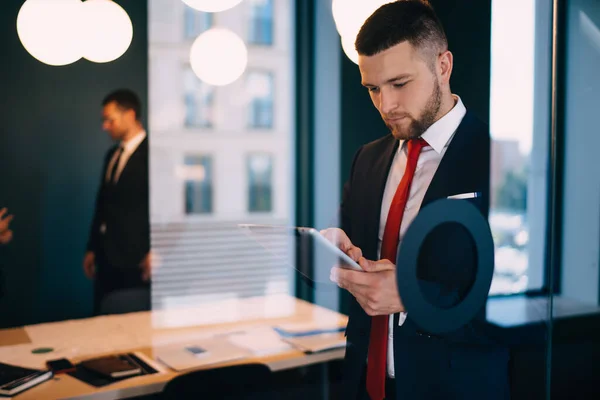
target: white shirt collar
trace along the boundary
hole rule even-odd
[[[466,113],[466,109],[462,101],[459,96],[453,94],[456,103],[452,109],[445,115],[429,127],[421,137],[440,155],[445,146],[449,143],[450,139],[460,124]]]
[[[453,94],[455,101],[454,107],[445,115],[433,124],[425,131],[421,137],[439,154],[441,154],[443,149],[448,145],[451,138],[463,119],[466,113],[466,109],[460,97]],[[404,141],[400,141],[399,152],[403,147]]]
[[[123,151],[127,153],[133,153],[141,143],[146,137],[146,133],[144,129],[137,134],[129,140],[126,142],[120,142],[122,143],[119,145],[123,147]]]

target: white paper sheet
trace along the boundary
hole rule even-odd
[[[266,326],[247,330],[244,332],[227,336],[229,342],[242,348],[246,349],[256,356],[264,356],[286,351],[291,350],[292,346],[281,339],[281,337],[270,327]]]
[[[160,362],[176,371],[182,371],[241,359],[251,356],[250,352],[245,349],[234,346],[222,337],[220,338],[183,343],[175,345],[159,347],[153,349],[153,356]],[[198,346],[207,352],[197,356],[185,349],[192,346]]]

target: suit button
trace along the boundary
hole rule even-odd
[[[432,336],[424,332],[417,330],[416,332],[418,336],[424,337],[430,339],[432,338]]]

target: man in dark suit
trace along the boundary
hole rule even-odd
[[[148,295],[148,299],[140,302],[149,306],[150,255],[148,164],[148,140],[140,119],[141,113],[141,104],[136,94],[129,90],[122,89],[109,94],[103,101],[103,128],[117,144],[108,151],[105,158],[87,249],[83,264],[85,274],[95,281],[94,313],[99,314],[102,300],[109,293],[135,288],[146,289],[140,292]]]
[[[472,202],[487,219],[489,208],[490,139],[488,127],[467,110],[459,97],[451,92],[449,84],[453,63],[443,28],[432,8],[424,1],[406,0],[387,4],[378,9],[363,25],[356,40],[362,82],[392,134],[361,147],[355,155],[349,180],[345,186],[341,208],[341,229],[327,229],[322,233],[359,263],[366,272],[333,268],[330,278],[351,295],[345,362],[345,399],[504,399],[508,397],[508,352],[488,334],[484,320],[484,303],[478,316],[461,328],[443,335],[426,332],[413,322],[410,311],[405,310],[396,280],[396,254],[407,228],[423,207],[436,200],[453,197]],[[417,276],[421,291],[429,302],[441,308],[448,308],[460,302],[468,292],[476,273],[476,252],[472,238],[461,225],[444,223],[427,237],[420,250]]]

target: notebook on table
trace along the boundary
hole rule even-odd
[[[20,367],[8,364],[0,363],[0,396],[9,397],[13,396],[23,391],[39,384],[51,378],[53,375],[52,371],[44,370],[39,370]]]
[[[118,379],[133,376],[140,375],[142,371],[141,367],[126,355],[113,355],[109,356],[101,357],[88,360],[82,362],[81,366],[106,378]]]
[[[126,357],[142,371],[139,373],[134,375],[124,376],[117,378],[112,378],[110,373],[106,374],[106,371],[101,372],[94,370],[94,365],[105,364],[103,363],[98,362],[99,358],[95,358],[91,360],[87,360],[83,361],[76,365],[76,371],[68,374],[71,376],[90,385],[97,387],[102,387],[121,380],[141,375],[145,375],[158,373],[159,371],[145,361],[139,353],[123,353],[119,356]],[[96,360],[91,364],[92,368],[88,368],[84,365],[89,365],[92,360]],[[99,366],[104,371],[105,365]]]

